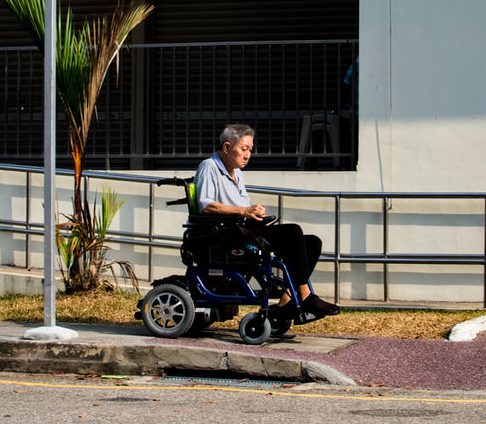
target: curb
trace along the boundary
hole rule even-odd
[[[247,353],[195,347],[165,345],[161,346],[142,345],[116,346],[94,343],[69,343],[26,341],[13,341],[0,339],[0,371],[8,371],[40,373],[58,372],[80,374],[125,374],[129,375],[160,374],[172,369],[187,370],[226,371],[258,377],[267,377],[301,381],[316,381],[335,385],[356,386],[356,381],[329,366],[313,361],[287,359],[265,356],[257,356]]]

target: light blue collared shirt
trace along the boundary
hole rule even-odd
[[[243,174],[240,169],[235,168],[236,184],[230,176],[217,151],[209,158],[201,162],[196,173],[195,180],[197,192],[199,211],[201,212],[210,204],[216,202],[228,205],[245,207],[250,206],[250,199],[246,190],[243,179]]]

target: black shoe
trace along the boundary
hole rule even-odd
[[[302,308],[303,312],[307,313],[311,313],[317,317],[327,316],[331,316],[336,315],[340,313],[340,307],[334,304],[325,301],[321,299],[315,294],[310,294],[302,303]]]

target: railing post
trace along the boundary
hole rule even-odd
[[[388,198],[385,196],[383,199],[383,256],[384,260],[383,267],[383,273],[384,295],[384,300],[385,302],[389,301],[389,291],[388,268],[388,264],[386,260],[388,256]]]
[[[25,226],[28,231],[31,227],[30,223],[31,217],[31,173],[27,171],[26,176],[26,222]],[[30,269],[30,253],[31,241],[30,234],[28,233],[26,234],[25,249],[25,265],[26,269]]]
[[[334,299],[335,303],[340,303],[340,219],[341,221],[340,213],[340,195],[336,195],[335,198],[335,250],[334,254],[335,258],[334,265]]]
[[[283,196],[279,194],[278,197],[278,212],[279,222],[282,222],[283,220]]]
[[[148,257],[148,281],[151,282],[153,273],[153,245],[152,247],[153,240],[153,235],[154,213],[154,188],[153,184],[149,184],[149,231],[148,238],[149,242]]]

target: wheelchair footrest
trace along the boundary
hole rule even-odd
[[[309,312],[303,312],[299,314],[298,314],[296,318],[294,320],[294,325],[302,325],[307,324],[309,323],[325,317],[326,316],[316,316],[313,314]]]

